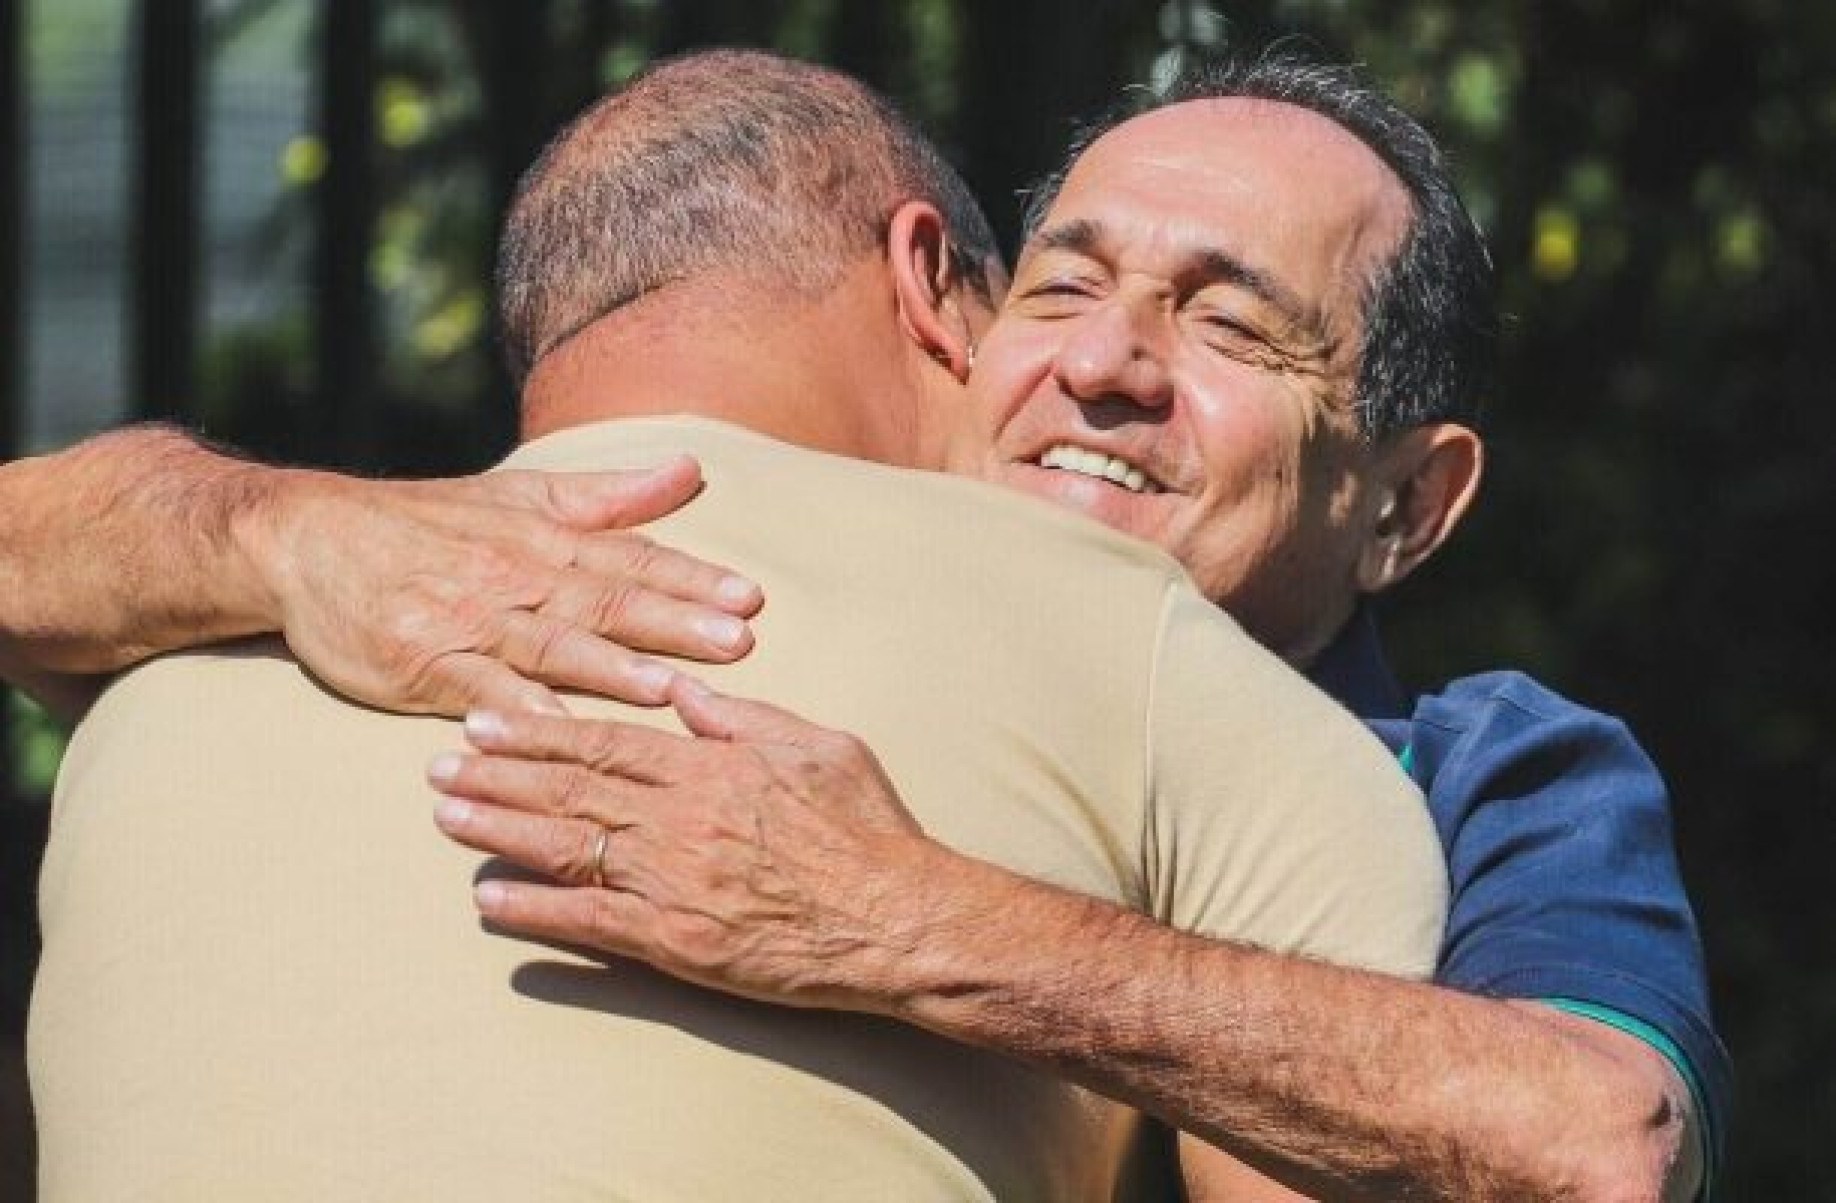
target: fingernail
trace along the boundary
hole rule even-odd
[[[469,821],[473,812],[472,804],[462,799],[447,796],[441,799],[435,810],[435,822],[442,830],[451,831],[464,827]]]
[[[495,880],[488,880],[478,884],[474,889],[475,901],[480,910],[488,913],[497,910],[506,899],[507,891],[503,883]]]
[[[649,660],[640,660],[632,668],[633,683],[639,688],[659,697],[667,693],[677,675],[676,670],[661,662]]]
[[[721,616],[701,616],[694,620],[694,629],[707,641],[726,650],[736,646],[743,640],[745,633],[745,624],[737,618]]]
[[[736,575],[728,575],[721,580],[716,590],[716,595],[721,602],[731,605],[742,606],[749,605],[756,601],[760,593],[759,587],[752,581]]]
[[[508,724],[504,716],[498,712],[486,710],[474,710],[467,714],[464,721],[464,730],[469,738],[488,741],[504,738],[508,733]]]
[[[463,762],[462,757],[452,753],[446,753],[438,756],[430,762],[427,771],[428,778],[436,784],[443,785],[449,784],[457,778]]]

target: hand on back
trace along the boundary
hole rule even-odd
[[[671,513],[694,497],[701,485],[698,465],[684,457],[648,470],[581,474],[506,471],[452,480],[405,482],[364,481],[318,473],[296,473],[279,492],[258,553],[290,648],[319,678],[348,697],[389,710],[457,715],[471,708],[562,710],[555,689],[573,689],[649,706],[663,703],[675,672],[645,652],[718,663],[740,658],[753,646],[747,620],[763,602],[756,584],[656,543],[631,528]]]

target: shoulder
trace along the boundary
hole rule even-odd
[[[1581,857],[1595,839],[1670,855],[1669,794],[1660,772],[1623,721],[1568,699],[1521,672],[1499,671],[1460,678],[1418,698],[1406,729],[1412,773],[1425,792],[1457,879],[1470,859],[1495,867],[1501,850],[1522,851],[1535,841],[1546,863]]]
[[[1527,736],[1564,738],[1587,737],[1632,741],[1631,733],[1621,720],[1571,700],[1520,671],[1498,670],[1458,678],[1418,698],[1412,719],[1418,736],[1469,742],[1485,737]]]
[[[1624,721],[1573,701],[1519,671],[1496,671],[1461,678],[1418,698],[1406,732],[1414,770],[1442,822],[1488,800],[1540,797],[1545,804],[1588,809],[1664,802],[1665,792],[1659,772]]]
[[[1168,593],[1147,724],[1149,767],[1145,871],[1158,917],[1184,929],[1404,976],[1424,977],[1434,965],[1446,914],[1446,867],[1419,795],[1383,744],[1351,714],[1183,583]]]
[[[113,678],[72,734],[73,744],[96,737],[94,733],[123,727],[142,732],[151,722],[170,729],[193,729],[197,720],[190,708],[215,702],[238,704],[248,701],[252,691],[281,681],[290,687],[309,678],[278,637],[270,636],[163,653],[124,670]]]
[[[275,636],[165,653],[117,675],[72,733],[59,773],[59,797],[96,779],[132,792],[146,785],[150,773],[172,781],[208,778],[232,758],[256,759],[283,746],[309,756],[315,740],[340,725],[387,725],[381,713],[346,703],[315,679]]]
[[[1462,678],[1418,700],[1408,729],[1412,773],[1426,795],[1459,901],[1449,941],[1458,942],[1460,922],[1484,896],[1501,905],[1509,898],[1545,907],[1591,894],[1621,902],[1635,894],[1660,894],[1669,906],[1682,911],[1682,889],[1673,856],[1669,787],[1624,722],[1566,698],[1520,672],[1493,672]]]

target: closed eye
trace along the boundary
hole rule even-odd
[[[1211,311],[1196,315],[1206,337],[1240,343],[1246,341],[1266,345],[1268,341],[1259,329],[1246,320],[1226,312]]]
[[[1256,330],[1243,320],[1225,314],[1206,314],[1201,319],[1210,329],[1246,337],[1259,338],[1260,336]]]
[[[1099,287],[1095,281],[1077,277],[1058,276],[1046,279],[1027,287],[1017,294],[1025,312],[1031,316],[1042,317],[1067,316],[1085,311],[1099,296]]]
[[[1259,367],[1278,368],[1286,359],[1270,340],[1254,325],[1229,313],[1209,312],[1197,316],[1197,336],[1209,350],[1238,361]]]
[[[1027,290],[1029,295],[1090,295],[1095,289],[1094,282],[1086,279],[1073,277],[1054,277],[1043,281]]]

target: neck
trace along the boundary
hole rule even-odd
[[[757,283],[724,279],[662,289],[599,320],[545,356],[533,370],[523,389],[523,438],[528,439],[581,424],[613,418],[689,414],[720,419],[790,443],[841,455],[919,467],[929,454],[916,420],[916,387],[902,377],[903,359],[877,328],[897,328],[871,309],[874,278],[851,276],[822,299],[760,302]]]

